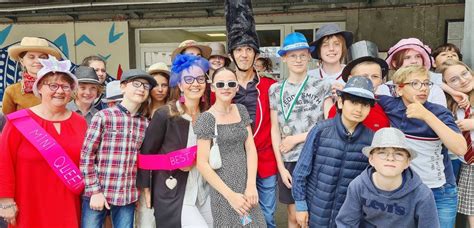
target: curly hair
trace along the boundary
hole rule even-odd
[[[199,56],[190,55],[188,54],[180,54],[178,55],[177,55],[172,64],[171,70],[170,85],[172,87],[176,87],[179,83],[181,81],[182,77],[181,73],[185,70],[190,68],[193,66],[199,67],[203,72],[207,72],[209,68],[209,62],[205,59]]]

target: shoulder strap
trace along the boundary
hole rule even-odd
[[[80,171],[64,150],[52,136],[51,136],[35,121],[31,117],[25,109],[7,115],[7,118],[16,128],[41,154],[51,168],[66,186],[70,190],[74,193],[80,195],[84,188],[84,179]]]

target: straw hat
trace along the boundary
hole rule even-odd
[[[196,41],[192,40],[186,40],[182,42],[181,42],[177,49],[174,50],[172,54],[171,59],[173,61],[175,59],[176,55],[180,54],[187,48],[191,47],[195,47],[201,50],[201,54],[203,58],[208,59],[210,56],[211,50],[212,52],[211,48],[205,45],[199,45]]]
[[[39,52],[54,56],[57,60],[62,58],[60,51],[55,48],[51,47],[45,39],[34,37],[23,37],[19,45],[15,45],[8,48],[8,53],[11,59],[15,61],[19,61],[20,58],[19,55],[24,52],[31,51]]]
[[[170,73],[168,66],[164,63],[163,62],[159,62],[151,65],[148,70],[147,73],[151,75],[158,73],[162,73],[168,76],[168,80],[169,79]]]

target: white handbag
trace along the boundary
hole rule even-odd
[[[222,167],[222,163],[221,156],[217,142],[217,121],[215,118],[215,130],[214,134],[215,136],[213,139],[213,143],[210,149],[209,160],[209,164],[212,169],[216,170]]]

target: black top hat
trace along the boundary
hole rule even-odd
[[[129,70],[124,72],[121,77],[120,81],[121,83],[126,81],[139,78],[147,80],[147,81],[151,86],[151,88],[155,87],[157,84],[156,80],[150,75],[146,72],[142,70],[136,69],[131,69]]]
[[[259,48],[260,46],[258,36],[256,32],[255,25],[255,21],[253,15],[252,9],[251,0],[225,0],[225,15],[226,19],[227,41],[228,52],[230,53],[239,46],[243,46],[247,45],[253,48],[256,53],[260,53]]]
[[[74,73],[77,78],[79,83],[87,83],[96,84],[100,85],[101,84],[97,75],[94,69],[95,68],[84,66],[79,66],[75,69],[75,73]]]
[[[360,63],[368,61],[373,62],[377,64],[381,67],[382,73],[382,79],[385,78],[388,73],[388,64],[382,59],[378,57],[378,48],[376,44],[370,41],[364,41],[360,41],[355,43],[350,47],[348,57],[349,55],[349,62],[344,68],[341,75],[344,82],[347,82],[349,76],[353,68]]]
[[[315,59],[319,59],[318,49],[317,47],[320,43],[324,37],[332,35],[340,34],[344,37],[346,45],[346,47],[350,47],[353,41],[353,34],[350,32],[342,30],[340,28],[337,24],[331,23],[330,24],[326,24],[319,28],[316,33],[315,36],[315,40],[308,45],[313,46],[315,46],[314,51],[311,52],[311,56]]]

